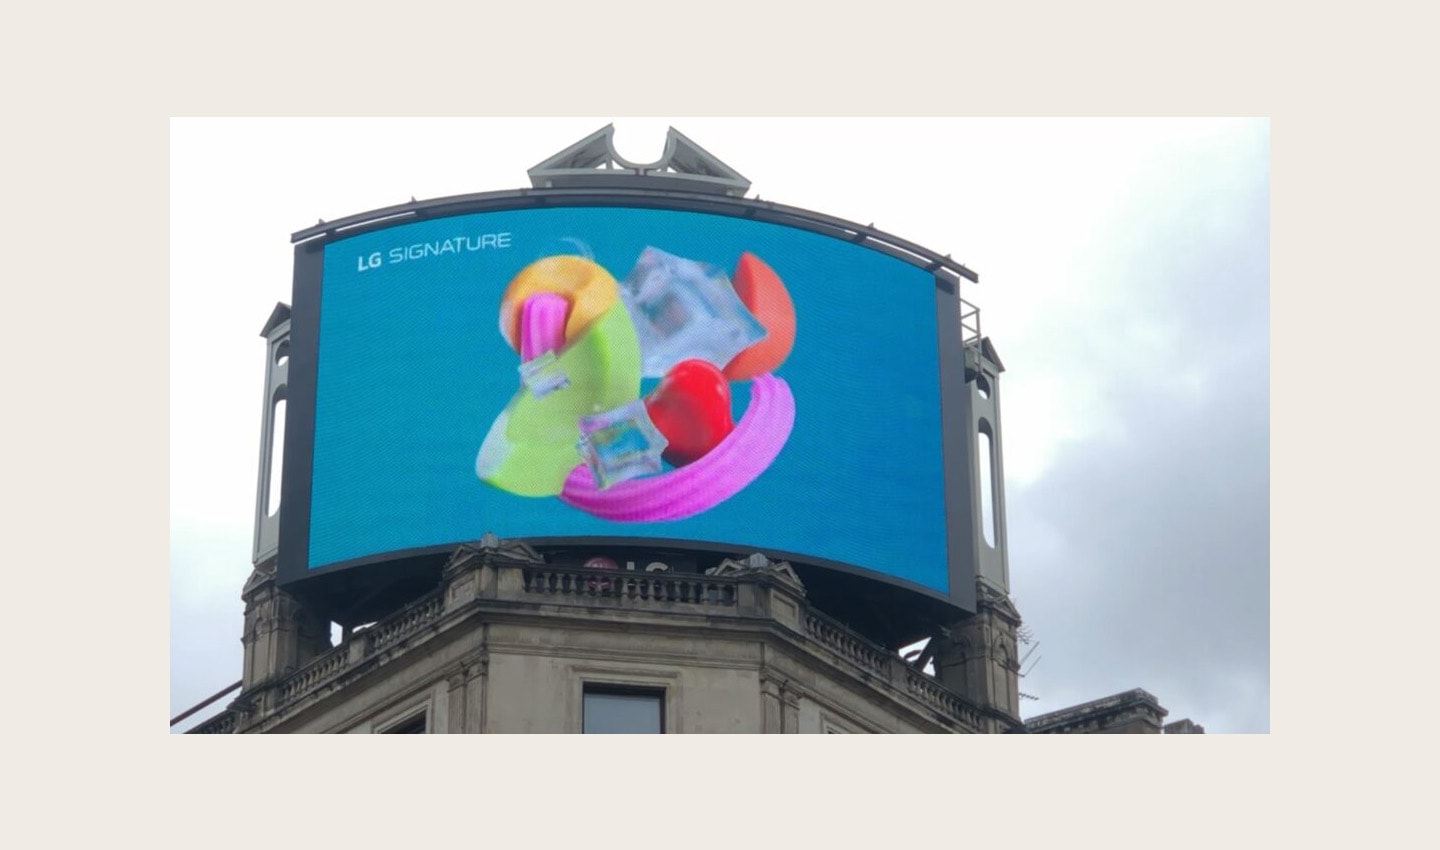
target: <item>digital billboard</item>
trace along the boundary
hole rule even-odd
[[[488,533],[529,540],[659,540],[798,559],[945,598],[955,592],[947,475],[942,356],[957,297],[924,265],[806,228],[737,215],[628,204],[573,206],[556,203],[411,220],[332,238],[297,251],[294,346],[291,415],[300,414],[285,461],[287,512],[281,526],[281,571],[287,580],[320,575],[403,555],[447,550]]]

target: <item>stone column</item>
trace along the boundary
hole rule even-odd
[[[485,690],[488,669],[488,652],[482,648],[479,652],[463,661],[446,679],[448,688],[448,728],[442,731],[453,734],[477,734],[483,731]]]
[[[245,603],[243,642],[244,654],[241,695],[278,681],[330,649],[329,622],[306,610],[294,597],[276,587],[275,562],[271,560],[256,566],[241,595]]]
[[[782,707],[783,733],[788,734],[799,734],[799,704],[802,693],[791,684],[782,684],[780,691],[780,699]]]
[[[464,716],[463,731],[468,734],[479,734],[485,730],[488,689],[488,651],[483,648],[475,660],[466,667],[466,703]]]
[[[936,677],[944,685],[982,708],[1006,716],[1011,727],[1020,725],[1019,708],[1017,633],[1021,620],[1019,613],[1006,595],[982,582],[977,585],[978,610],[975,615],[951,625],[948,630],[933,639]],[[1007,731],[1005,722],[996,722],[995,732]]]
[[[762,672],[760,687],[762,715],[762,732],[767,734],[784,732],[784,713],[780,683],[772,679],[766,678]]]

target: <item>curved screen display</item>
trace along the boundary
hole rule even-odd
[[[305,574],[365,563],[390,554],[437,550],[493,532],[504,538],[656,538],[804,558],[869,573],[941,595],[951,592],[942,432],[937,282],[934,273],[886,254],[804,229],[733,216],[643,207],[544,207],[459,215],[393,226],[327,242],[314,306],[313,425],[301,536]]]

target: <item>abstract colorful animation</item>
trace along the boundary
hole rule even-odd
[[[794,424],[794,400],[787,383],[772,373],[788,358],[796,336],[794,303],[778,275],[754,254],[741,254],[732,281],[721,269],[651,248],[645,248],[631,273],[620,283],[603,267],[581,256],[550,256],[533,263],[514,277],[501,299],[499,331],[520,356],[520,389],[493,423],[477,455],[476,472],[481,480],[517,496],[558,496],[563,502],[600,518],[622,522],[678,520],[704,512],[741,491],[767,469],[785,445]],[[750,403],[737,424],[731,410],[731,381],[750,381]],[[641,378],[660,378],[653,390],[641,397]]]

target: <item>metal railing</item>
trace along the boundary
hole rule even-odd
[[[980,321],[980,308],[972,303],[960,298],[960,322],[962,334],[962,345],[975,345],[979,343],[982,337]]]

